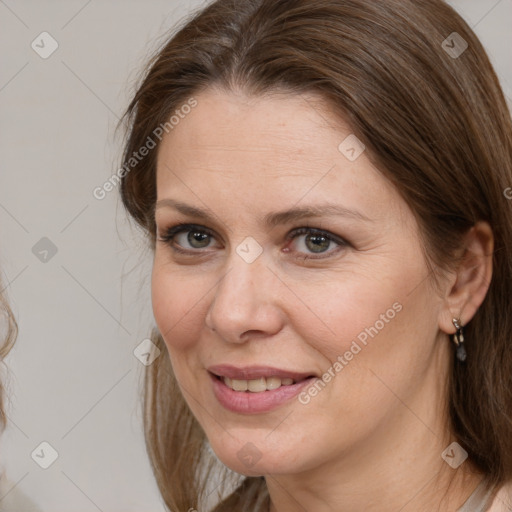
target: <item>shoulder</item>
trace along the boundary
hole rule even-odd
[[[510,512],[512,509],[512,479],[499,488],[492,502],[491,506],[488,510],[488,512]]]
[[[41,512],[41,509],[18,488],[15,483],[6,478],[5,474],[0,473],[0,512],[17,512],[21,511],[26,512]]]

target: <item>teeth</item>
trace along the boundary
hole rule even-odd
[[[261,378],[257,380],[252,380],[248,381],[247,389],[251,392],[261,392],[266,391],[267,387],[265,378]]]
[[[244,380],[239,380],[233,379],[232,382],[232,388],[236,391],[247,391],[248,387],[248,381]]]
[[[239,392],[247,391],[255,393],[263,392],[269,390],[275,390],[282,386],[288,386],[294,384],[293,379],[287,378],[281,379],[277,377],[262,378],[251,380],[240,380],[223,377],[223,381],[226,386],[236,391],[241,391]]]
[[[266,389],[269,390],[273,390],[278,388],[281,387],[282,383],[281,379],[276,377],[269,377],[271,378],[266,378]]]

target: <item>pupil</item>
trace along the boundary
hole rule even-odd
[[[189,235],[189,241],[194,247],[194,245],[193,241],[198,242],[204,241],[204,240],[208,238],[209,235],[205,233],[199,232],[195,231],[197,232],[190,232]],[[200,245],[201,247],[205,245]]]
[[[320,252],[323,247],[324,249],[328,247],[329,242],[324,236],[318,235],[311,235],[307,238],[311,241],[313,241],[314,245],[312,247],[313,252]],[[317,245],[315,241],[323,241],[324,243],[324,247]],[[325,246],[325,243],[327,243],[327,246]],[[320,248],[320,250],[316,249]]]

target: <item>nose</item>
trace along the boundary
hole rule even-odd
[[[283,312],[279,305],[279,300],[283,296],[282,283],[268,266],[263,253],[255,261],[248,263],[234,251],[226,274],[220,280],[214,292],[214,297],[206,315],[205,322],[207,326],[214,331],[225,341],[231,343],[243,343],[254,337],[262,337],[274,335],[282,328],[284,317]]]

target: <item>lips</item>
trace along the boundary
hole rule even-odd
[[[267,366],[236,367],[231,365],[217,365],[207,368],[213,387],[213,391],[217,401],[226,409],[237,414],[256,414],[269,412],[288,403],[317,378],[315,374],[308,372],[300,372]]]

